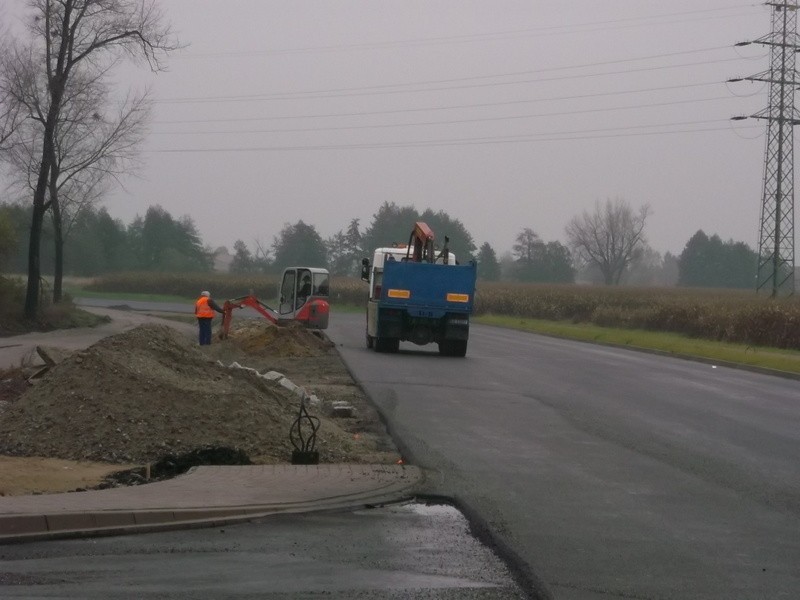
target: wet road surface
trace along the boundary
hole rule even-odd
[[[307,598],[397,600],[409,599],[522,600],[526,598],[500,560],[470,534],[466,519],[453,507],[412,503],[346,513],[328,513],[269,518],[259,522],[213,529],[0,546],[0,598],[124,599],[141,597],[189,600],[257,598],[270,600]]]

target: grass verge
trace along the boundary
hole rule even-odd
[[[732,363],[796,374],[800,374],[800,351],[796,351],[711,341],[693,338],[679,334],[604,327],[588,324],[530,319],[492,315],[473,316],[472,322],[582,341],[586,341],[661,352],[677,356],[698,358],[725,363]]]
[[[107,292],[98,292],[87,290],[81,287],[65,286],[65,292],[75,298],[95,298],[113,300],[130,300],[156,302],[185,303],[191,306],[197,298],[186,298],[174,295],[145,294],[137,293]]]

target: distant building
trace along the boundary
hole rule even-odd
[[[234,258],[234,256],[230,253],[226,247],[222,246],[215,249],[212,255],[213,257],[213,270],[217,272],[229,272],[231,264]]]

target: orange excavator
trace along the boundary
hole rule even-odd
[[[279,301],[277,310],[260,301],[253,293],[234,299],[226,300],[223,306],[223,317],[220,338],[224,339],[228,336],[234,308],[251,308],[273,323],[280,326],[295,322],[311,329],[326,329],[329,321],[329,273],[326,269],[309,267],[290,267],[284,270],[281,281]]]

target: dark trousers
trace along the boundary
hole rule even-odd
[[[199,332],[199,343],[202,347],[202,345],[210,345],[212,336],[212,318],[198,318]]]

